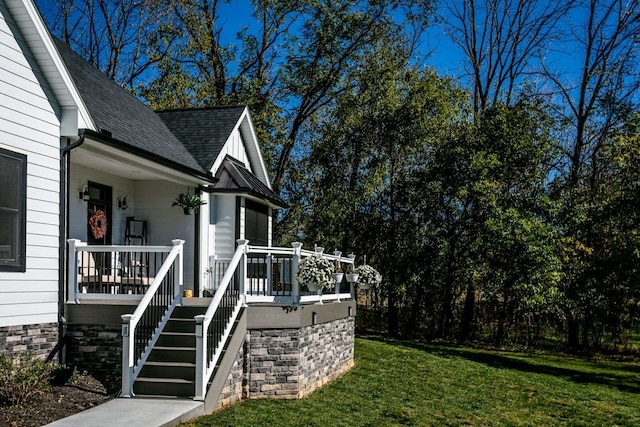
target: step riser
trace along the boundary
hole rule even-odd
[[[175,319],[171,318],[167,323],[163,331],[164,332],[171,332],[186,333],[195,334],[195,322],[192,318],[191,320],[185,319]]]
[[[206,311],[207,307],[191,307],[179,306],[174,309],[172,317],[177,318],[187,318],[193,320],[195,316],[203,314]]]
[[[188,347],[195,348],[196,342],[195,335],[183,335],[165,334],[163,333],[159,338],[156,344],[157,346],[168,347],[172,346],[175,347]]]
[[[193,381],[195,380],[195,366],[186,367],[160,366],[147,365],[143,367],[139,377],[152,378],[162,378],[179,379]]]
[[[154,349],[149,356],[148,360],[155,362],[180,362],[195,363],[196,357],[196,351],[194,347],[193,349],[187,350]]]
[[[151,383],[142,381],[134,383],[134,394],[139,395],[161,395],[166,396],[189,397],[193,397],[195,394],[195,387],[194,383],[184,384],[160,383],[155,382]]]

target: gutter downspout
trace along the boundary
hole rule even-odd
[[[58,334],[58,342],[54,351],[59,351],[58,357],[59,363],[65,363],[65,355],[63,349],[66,332],[65,305],[65,294],[67,274],[66,267],[67,266],[66,241],[68,236],[69,220],[67,213],[68,209],[68,203],[69,185],[68,172],[70,168],[70,151],[80,146],[84,143],[85,139],[84,131],[80,129],[79,138],[75,143],[70,144],[70,139],[67,137],[67,145],[61,149],[60,162],[59,214],[59,262],[58,269],[59,273],[58,282],[58,311],[59,315]]]
[[[194,261],[193,290],[193,297],[200,297],[200,278],[201,274],[200,267],[200,254],[201,252],[200,247],[202,239],[200,233],[200,219],[201,221],[200,208],[195,211],[194,244]],[[198,187],[196,187],[195,192],[198,196],[202,196],[202,190]]]

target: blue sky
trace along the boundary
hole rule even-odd
[[[423,52],[434,52],[426,61],[426,65],[435,67],[440,73],[452,76],[460,76],[463,72],[462,65],[462,53],[459,47],[454,44],[450,40],[439,26],[434,25],[424,38],[421,48]],[[250,27],[257,27],[258,25],[252,15],[253,9],[249,0],[231,0],[231,2],[220,2],[218,11],[219,13],[220,23],[223,27],[222,33],[224,39],[234,42],[236,41],[236,33],[242,28],[246,26]]]

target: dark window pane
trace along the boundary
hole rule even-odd
[[[268,209],[266,206],[258,204],[254,202],[247,201],[245,208],[245,235],[252,245],[264,246],[268,245]]]
[[[18,217],[17,213],[0,210],[0,263],[15,263],[17,256],[17,242],[16,238],[18,234]]]
[[[21,173],[21,166],[20,162],[8,157],[0,155],[0,208],[4,208],[19,209],[21,189],[20,187]]]
[[[25,271],[26,261],[25,253],[26,245],[26,236],[25,232],[26,220],[26,156],[0,149],[0,271]]]

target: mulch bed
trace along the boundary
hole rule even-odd
[[[23,404],[11,406],[0,406],[0,426],[17,427],[38,427],[69,416],[105,402],[116,395],[109,394],[103,383],[88,374],[77,374],[67,384],[54,386],[43,392],[35,395]]]

